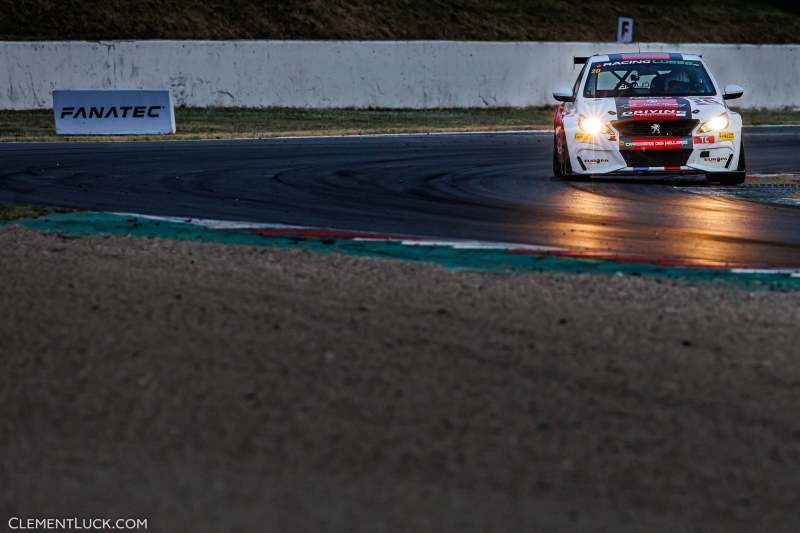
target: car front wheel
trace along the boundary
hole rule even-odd
[[[553,158],[553,173],[556,178],[567,178],[572,172],[566,141],[566,138],[563,131],[554,139]],[[559,144],[561,148],[561,153],[559,156]]]

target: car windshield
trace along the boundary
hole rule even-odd
[[[657,97],[662,96],[715,96],[715,89],[705,69],[700,61],[669,59],[633,59],[592,63],[584,89],[584,97],[593,98],[635,96]]]

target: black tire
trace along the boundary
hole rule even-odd
[[[737,171],[742,171],[740,172],[746,173],[746,172],[745,149],[742,141],[740,144],[740,155],[739,162],[737,167]]]
[[[563,179],[568,179],[572,173],[571,163],[569,157],[565,134],[564,135],[563,130],[559,136],[562,144],[562,156],[558,156],[558,138],[554,138],[553,159],[553,173],[556,178]]]
[[[746,160],[743,142],[740,146],[740,156],[736,171],[734,172],[707,174],[708,181],[730,186],[739,185],[745,182],[746,178]]]
[[[563,171],[562,164],[559,158],[557,151],[557,139],[554,139],[553,156],[553,173],[556,178],[563,178]]]

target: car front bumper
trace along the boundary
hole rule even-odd
[[[618,141],[617,135],[600,134],[588,137],[584,134],[575,133],[568,144],[573,173],[577,174],[592,175],[609,174],[680,173],[707,173],[736,171],[738,160],[740,142],[738,132],[715,132],[715,134],[701,135],[677,139],[649,138],[636,140],[640,143],[634,146]]]

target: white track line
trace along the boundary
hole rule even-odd
[[[0,141],[0,145],[30,144],[35,143],[45,144],[60,143],[70,144],[85,143],[214,143],[248,141],[293,140],[338,139],[390,138],[395,137],[461,136],[494,135],[516,135],[533,134],[537,135],[554,134],[552,129],[537,129],[535,130],[490,130],[468,131],[447,131],[367,134],[307,135],[290,135],[255,137],[243,137],[212,139],[128,139],[106,140],[102,139],[80,140],[62,140]]]
[[[753,173],[749,174],[750,177],[755,178],[766,178],[787,177],[800,177],[800,173],[792,172],[786,172],[780,173]]]
[[[411,246],[447,246],[455,249],[474,250],[524,250],[544,252],[563,251],[567,251],[566,248],[538,245],[501,242],[487,241],[463,240],[439,240],[415,239],[413,240],[400,240],[401,244]],[[365,239],[355,239],[359,241]]]
[[[800,268],[796,269],[786,268],[764,269],[742,268],[731,268],[730,271],[735,274],[754,274],[777,275],[788,275],[795,278],[800,278]]]
[[[210,229],[220,230],[247,229],[310,229],[305,226],[298,226],[267,223],[255,223],[240,221],[230,221],[209,219],[146,215],[131,213],[126,213],[116,212],[111,214],[128,217],[134,217],[165,222],[190,224],[204,227]]]
[[[790,133],[761,133],[749,132],[745,132],[748,137],[755,136],[768,136],[772,137],[785,136],[796,136],[800,135],[800,131],[796,132]]]
[[[758,125],[744,125],[743,128],[800,128],[800,124],[760,124]]]
[[[492,135],[496,134],[505,135],[538,134],[552,134],[554,130],[548,129],[538,129],[534,130],[489,130],[467,131],[447,131],[396,133],[372,134],[352,134],[330,135],[288,136],[266,137],[260,138],[264,140],[275,139],[307,139],[330,138],[369,138],[374,137],[378,138],[385,137],[401,137],[424,136],[447,136],[470,135]]]

